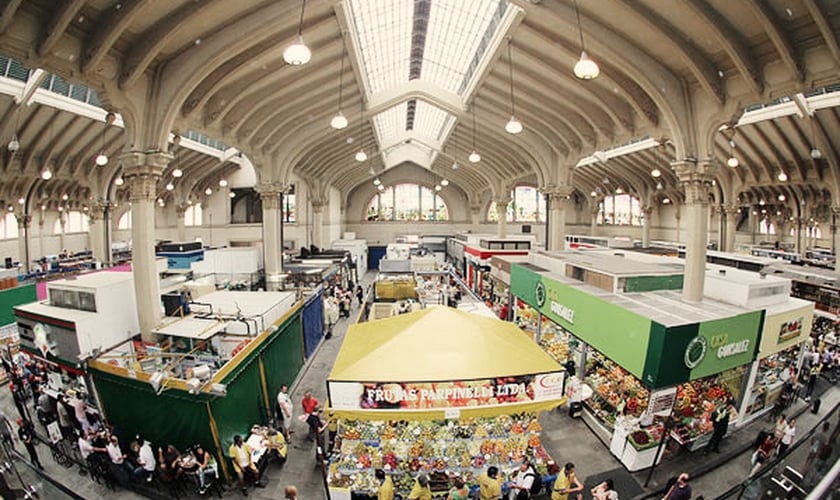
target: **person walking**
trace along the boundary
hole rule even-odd
[[[778,455],[783,456],[789,448],[793,441],[795,437],[796,432],[795,423],[796,423],[795,419],[791,418],[787,424],[780,442],[778,450]]]
[[[806,393],[805,397],[805,401],[810,401],[813,392],[816,384],[817,379],[821,370],[821,366],[817,358],[817,361],[813,362],[809,371],[809,377],[807,383]]]
[[[752,456],[751,463],[752,467],[748,475],[748,478],[752,478],[761,468],[769,458],[775,446],[775,442],[771,434],[767,434],[758,446]]]
[[[33,438],[33,433],[32,424],[21,419],[17,419],[18,429],[18,434],[19,438],[26,448],[30,458],[30,460],[34,466],[41,470],[45,469],[40,463]]]
[[[689,483],[689,473],[680,473],[677,479],[667,492],[663,500],[690,500],[692,496],[692,489]]]
[[[779,418],[774,426],[773,431],[773,436],[774,440],[777,445],[781,442],[782,437],[784,436],[784,432],[787,426],[787,420],[785,414],[781,414]]]

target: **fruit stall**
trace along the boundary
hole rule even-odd
[[[370,493],[376,490],[373,471],[380,467],[392,476],[398,493],[406,496],[418,473],[430,474],[433,491],[447,491],[449,474],[457,473],[469,484],[491,464],[508,471],[527,456],[542,475],[556,472],[556,467],[540,443],[539,413],[563,404],[563,369],[510,323],[445,307],[432,307],[400,316],[353,325],[348,330],[327,383],[330,410],[339,421],[338,441],[326,467],[330,498],[349,498],[351,493]]]

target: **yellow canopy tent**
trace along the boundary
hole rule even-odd
[[[550,409],[563,403],[562,386],[564,373],[559,365],[512,323],[444,307],[431,307],[426,309],[394,317],[353,325],[349,328],[327,382],[331,410],[337,418],[359,419],[433,419],[497,415]]]

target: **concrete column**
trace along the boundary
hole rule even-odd
[[[805,247],[803,243],[803,226],[804,222],[802,217],[796,217],[793,222],[795,238],[795,251],[803,257],[805,253]]]
[[[104,219],[105,205],[101,203],[96,203],[88,210],[89,224],[89,233],[90,245],[94,260],[104,263],[107,263],[109,260],[106,254],[106,236],[105,238],[106,226]]]
[[[711,184],[718,166],[711,161],[682,160],[671,164],[685,192],[685,216],[687,220],[686,254],[683,292],[682,299],[689,302],[702,301],[705,275],[706,257],[706,246],[708,238],[709,210],[709,196]]]
[[[590,232],[590,236],[597,236],[599,210],[596,206],[596,208],[592,210],[590,214],[591,218],[590,225],[591,223]]]
[[[735,252],[736,237],[738,217],[740,213],[739,208],[733,205],[726,205],[723,209],[723,213],[725,217],[725,236],[723,250],[727,252]]]
[[[840,272],[840,258],[836,258],[840,252],[840,231],[837,226],[838,222],[840,222],[840,206],[834,205],[830,207],[833,217],[832,225],[831,226],[833,242],[832,246],[835,254],[835,271]]]
[[[479,232],[479,227],[481,223],[481,212],[482,204],[470,204],[470,210],[471,224],[473,232]]]
[[[322,248],[323,232],[323,215],[324,203],[321,201],[311,200],[312,212],[312,244],[319,248]]]
[[[109,267],[113,265],[112,242],[112,234],[113,226],[112,221],[113,205],[106,201],[103,205],[102,229],[103,239],[103,247],[105,260],[103,262]]]
[[[572,188],[567,186],[547,188],[543,193],[548,197],[549,223],[549,239],[547,242],[547,249],[559,251],[565,250],[566,217],[566,205],[568,200],[572,193]]]
[[[651,218],[653,210],[651,206],[647,205],[641,207],[641,211],[643,215],[642,240],[642,248],[650,248],[650,242]]]
[[[43,248],[44,236],[45,219],[43,210],[41,210],[38,221],[38,250],[37,257],[39,258],[45,255]]]
[[[282,244],[280,232],[281,208],[281,194],[282,190],[272,184],[267,184],[256,187],[261,199],[263,218],[263,244],[266,285],[267,290],[273,291],[281,288],[281,274]]]
[[[31,236],[29,232],[29,229],[31,225],[31,215],[21,213],[16,215],[18,226],[18,258],[21,264],[20,272],[24,273],[28,273],[30,269],[30,252]]]
[[[495,201],[498,218],[497,227],[497,237],[501,239],[506,238],[507,233],[507,229],[506,210],[508,205],[510,201],[509,199]]]
[[[66,243],[65,239],[66,229],[66,224],[67,220],[65,212],[62,209],[59,213],[60,232],[59,237],[59,246],[60,248],[59,253],[66,249]]]
[[[173,155],[165,152],[147,153],[132,151],[121,155],[119,159],[122,163],[124,170],[123,177],[128,188],[131,205],[132,268],[138,315],[142,340],[146,342],[156,342],[156,337],[153,332],[162,317],[159,278],[156,267],[155,244],[155,212],[157,183]]]
[[[177,242],[182,242],[186,241],[185,213],[190,205],[185,202],[181,202],[176,205],[176,216],[177,238]]]
[[[674,241],[678,243],[681,241],[681,233],[680,229],[681,225],[681,213],[678,208],[678,211],[676,211],[674,216],[675,220],[675,237]]]

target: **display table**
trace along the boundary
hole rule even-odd
[[[697,435],[693,437],[688,437],[675,430],[671,430],[670,437],[676,442],[689,451],[695,451],[704,448],[710,441],[712,434],[711,432]]]

